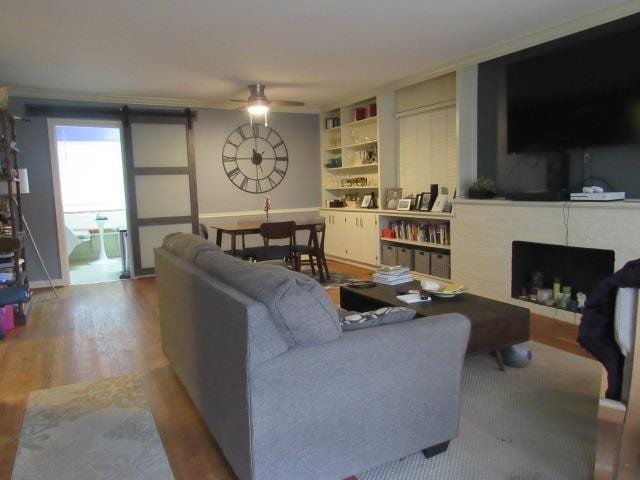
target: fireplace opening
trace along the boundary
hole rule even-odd
[[[513,241],[512,246],[512,273],[511,294],[514,298],[575,312],[581,311],[585,301],[599,281],[613,274],[615,255],[613,250],[573,247],[521,241]]]

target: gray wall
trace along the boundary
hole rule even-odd
[[[195,125],[195,148],[196,152],[199,208],[201,214],[252,210],[261,210],[265,194],[253,194],[242,191],[233,185],[226,175],[222,166],[222,149],[227,136],[238,126],[248,123],[247,112],[207,109],[198,111],[198,119]],[[268,193],[274,209],[320,207],[321,201],[318,115],[274,113],[269,116],[269,126],[278,132],[287,146],[289,157],[289,167],[285,178],[275,189]]]
[[[229,133],[238,126],[248,122],[247,112],[211,109],[198,109],[198,117],[194,129],[199,208],[201,214],[252,210],[261,210],[264,196],[246,193],[233,186],[226,176],[222,166],[222,147]],[[30,193],[23,197],[24,213],[52,278],[57,279],[61,277],[49,143],[46,117],[33,117],[29,123],[17,123],[18,143],[21,149],[20,162],[29,172]],[[310,114],[272,113],[269,118],[269,123],[281,136],[287,145],[289,156],[289,167],[286,177],[276,189],[269,193],[274,209],[318,207],[321,201],[318,116]],[[100,104],[21,98],[10,98],[10,109],[16,115],[24,116],[26,104],[55,105],[100,106]],[[31,280],[45,280],[44,272],[38,262],[31,242],[27,242],[28,275]]]

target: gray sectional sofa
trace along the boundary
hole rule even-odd
[[[322,287],[315,280],[275,265],[252,264],[223,254],[216,246],[193,235],[172,234],[155,253],[163,350],[240,480],[337,480],[430,447],[436,452],[458,433],[461,370],[470,328],[467,318],[454,314],[342,333],[335,307]]]

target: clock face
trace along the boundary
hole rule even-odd
[[[288,153],[287,148],[283,140],[277,132],[271,128],[256,124],[246,124],[237,128],[230,133],[224,145],[222,157],[224,170],[228,178],[237,188],[250,193],[258,194],[270,191],[279,185],[285,177],[288,167]]]

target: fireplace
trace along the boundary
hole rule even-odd
[[[519,241],[512,241],[512,274],[511,297],[572,311],[579,311],[578,301],[582,300],[576,296],[580,292],[589,295],[598,282],[613,273],[615,254],[613,250],[574,247]],[[557,283],[561,286],[558,292]]]

